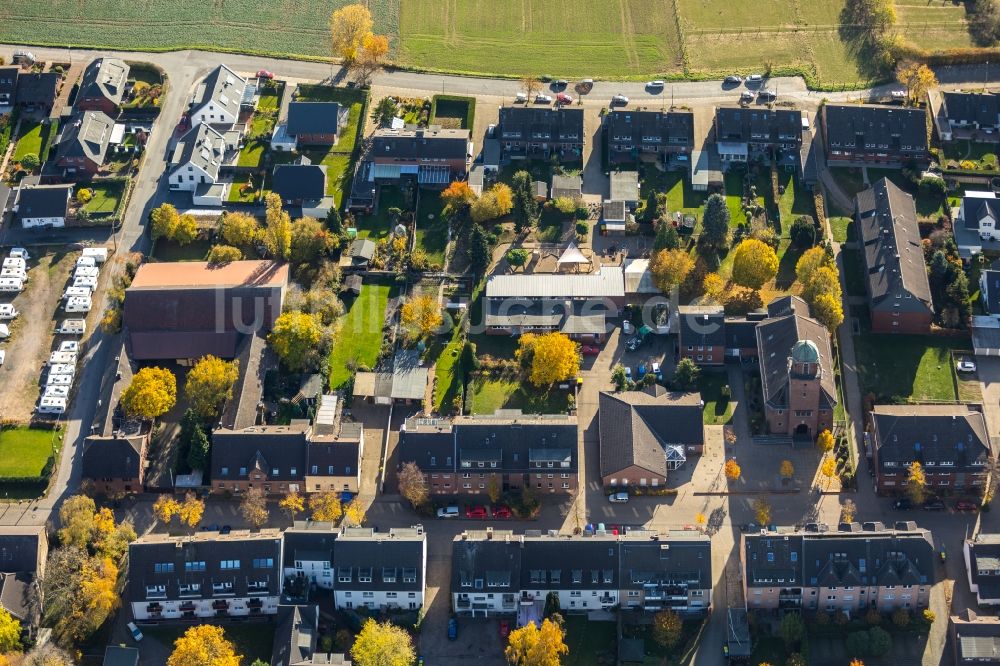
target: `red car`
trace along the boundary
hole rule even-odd
[[[501,619],[499,625],[499,634],[502,639],[506,639],[510,632],[510,628],[508,620],[504,619]]]
[[[262,79],[274,79],[274,74],[266,69],[262,69],[257,72],[257,78]]]
[[[512,514],[509,507],[504,505],[498,505],[493,510],[493,518],[498,519],[507,519],[511,518]]]
[[[466,513],[466,518],[481,519],[485,519],[489,517],[486,507],[481,505],[476,506],[471,506],[467,508]]]
[[[978,505],[974,502],[966,500],[958,500],[955,504],[956,510],[961,511],[978,511]]]
[[[557,103],[562,104],[572,104],[574,100],[572,96],[564,93],[559,93],[556,97]]]
[[[594,356],[599,355],[600,351],[599,347],[588,345],[582,345],[580,348],[581,354],[585,355]]]

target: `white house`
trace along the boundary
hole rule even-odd
[[[334,543],[339,534],[332,523],[305,521],[296,521],[294,527],[284,531],[284,548],[283,571],[286,582],[293,582],[297,578],[302,578],[307,585],[313,585],[326,590],[333,590],[333,553]]]
[[[1000,605],[1000,534],[981,532],[973,538],[965,540],[963,549],[970,590],[974,593],[978,604],[983,605],[995,606]]]
[[[227,149],[225,136],[207,123],[202,123],[190,130],[177,144],[170,160],[169,185],[171,190],[194,192],[201,186],[216,184]]]
[[[339,609],[354,609],[362,607],[383,610],[389,608],[416,610],[423,606],[427,555],[426,537],[422,525],[409,528],[393,528],[387,533],[379,533],[370,528],[343,528],[334,545],[334,565],[335,569],[334,592],[335,606]]]
[[[207,76],[198,86],[190,102],[189,118],[192,126],[206,123],[221,127],[231,128],[238,120],[242,103],[249,82],[224,65],[220,65]]]
[[[73,185],[35,185],[21,187],[17,191],[13,208],[16,220],[20,222],[23,228],[47,227],[60,228],[65,226],[69,203],[73,195]]]

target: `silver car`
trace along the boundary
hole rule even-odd
[[[552,96],[543,94],[539,94],[535,96],[534,103],[537,104],[550,104],[553,100]]]
[[[629,500],[629,496],[627,492],[616,492],[609,495],[609,502],[614,503],[627,503]]]
[[[612,105],[618,105],[623,106],[628,105],[629,101],[628,97],[621,94],[617,94],[612,97],[611,101]]]

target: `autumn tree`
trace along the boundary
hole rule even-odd
[[[359,3],[345,6],[333,12],[330,21],[330,30],[332,47],[335,56],[341,58],[347,66],[353,64],[364,47],[366,39],[372,34],[374,23],[372,16],[366,5]]]
[[[402,628],[387,621],[379,623],[369,617],[365,622],[357,636],[351,650],[352,662],[358,666],[410,666],[417,660],[409,633]]]
[[[455,214],[468,207],[475,201],[476,195],[471,188],[467,181],[454,181],[440,193],[440,198],[448,212]]]
[[[822,247],[815,247],[807,250],[801,255],[796,264],[796,278],[804,285],[810,283],[814,272],[822,267],[835,267],[833,257]]]
[[[267,522],[269,515],[265,493],[261,488],[255,487],[246,489],[240,503],[240,510],[243,517],[253,528],[259,529]]]
[[[841,507],[840,520],[839,522],[848,523],[854,522],[857,511],[857,506],[853,500],[848,499],[844,501]]]
[[[741,468],[734,458],[729,458],[724,465],[724,472],[726,477],[731,481],[735,481],[739,479],[741,475]]]
[[[766,499],[758,498],[753,505],[755,518],[758,524],[763,525],[767,525],[770,523],[772,515],[772,507]]]
[[[513,666],[559,666],[561,662],[561,657],[569,653],[569,649],[565,642],[565,633],[560,624],[549,619],[544,619],[540,627],[530,622],[524,626],[511,632],[508,637],[508,643],[504,653],[509,664]]]
[[[321,323],[316,315],[299,311],[290,311],[282,314],[276,320],[271,332],[268,336],[268,340],[277,355],[288,368],[294,370],[304,370],[314,364],[318,357],[318,348],[323,338],[323,332]]]
[[[28,653],[24,657],[23,661],[20,662],[20,666],[75,666],[75,662],[70,654],[52,643],[47,643],[43,645],[37,645]]]
[[[732,274],[732,278],[735,283],[755,290],[759,289],[766,283],[774,278],[777,273],[779,262],[778,258],[773,248],[760,240],[751,238],[743,241],[737,246],[734,255]]]
[[[398,484],[400,494],[415,507],[423,505],[427,503],[429,499],[429,489],[424,475],[415,462],[407,462],[400,470],[398,474]]]
[[[240,261],[243,257],[243,252],[237,247],[226,245],[213,245],[210,249],[206,257],[207,263],[218,266],[225,265],[234,261]]]
[[[220,224],[220,235],[227,244],[238,247],[252,246],[259,238],[262,230],[257,218],[250,214],[239,212],[227,212],[222,217]]]
[[[213,355],[207,355],[198,360],[188,373],[184,389],[185,395],[193,410],[203,418],[209,418],[217,414],[221,403],[232,399],[233,395],[232,389],[239,376],[239,360],[225,361]]]
[[[579,372],[581,359],[578,345],[563,333],[553,332],[539,335],[529,333],[521,336],[515,356],[528,375],[529,381],[536,387],[546,386],[575,377]]]
[[[412,339],[426,339],[438,331],[443,321],[440,304],[435,296],[428,294],[422,294],[405,302],[402,306],[400,316],[402,325]]]
[[[680,641],[683,635],[683,622],[678,614],[670,610],[664,610],[655,614],[653,620],[653,636],[655,641],[662,646],[669,649],[675,647]]]
[[[336,237],[319,221],[311,217],[301,217],[291,224],[289,258],[294,264],[311,263],[327,255],[334,247],[337,242]]]
[[[131,382],[121,395],[121,405],[127,414],[147,419],[155,419],[170,410],[176,404],[176,378],[170,370],[157,367],[146,367],[139,370],[133,377]]]
[[[496,474],[491,474],[486,484],[487,486],[486,491],[491,503],[496,504],[500,499],[502,492],[502,487],[499,479]]]
[[[820,466],[820,474],[826,479],[825,484],[828,486],[836,474],[836,459],[831,457],[825,457]]]
[[[839,274],[835,266],[831,265],[825,265],[818,268],[811,274],[810,278],[807,282],[803,282],[803,298],[812,305],[820,295],[831,295],[835,300],[840,301],[842,296],[842,292],[840,284]]]
[[[387,37],[382,35],[369,34],[364,37],[361,49],[354,63],[359,84],[366,85],[370,83],[373,75],[385,64],[389,51],[389,41]]]
[[[829,429],[825,429],[817,435],[816,446],[821,454],[825,454],[829,452],[833,449],[835,443],[835,439],[832,433]]]
[[[332,491],[323,492],[311,494],[308,502],[309,508],[312,513],[312,520],[320,522],[334,522],[340,519],[343,514],[343,508],[339,498],[338,494]]]
[[[837,329],[844,319],[844,315],[842,301],[837,299],[834,295],[827,293],[823,293],[817,295],[812,302],[811,309],[814,318],[832,333]]]
[[[149,213],[150,227],[150,233],[153,240],[161,238],[171,238],[176,228],[179,223],[180,215],[177,210],[173,205],[165,203],[154,209]]]
[[[649,269],[656,285],[660,290],[666,293],[683,282],[694,267],[695,262],[687,252],[679,249],[673,250],[661,250],[653,255],[649,263]]]
[[[94,534],[90,544],[90,549],[97,557],[109,558],[114,562],[122,561],[128,549],[128,545],[138,537],[130,521],[126,519],[117,524],[112,511],[109,507],[103,507],[94,514]]]
[[[707,522],[707,517],[703,512],[699,512],[695,514],[694,523],[698,526],[699,530],[703,530]]]
[[[183,635],[174,642],[174,649],[167,661],[167,666],[240,666],[243,657],[237,654],[233,643],[226,639],[223,628],[219,626],[204,624],[190,627]]]
[[[730,229],[730,213],[724,197],[719,194],[713,194],[707,199],[703,216],[701,234],[698,241],[701,246],[713,249],[723,249],[728,246]]]
[[[513,207],[513,192],[509,186],[503,183],[497,183],[471,204],[470,213],[472,220],[478,223],[483,223],[501,217],[510,213]]]
[[[302,513],[305,509],[305,502],[303,497],[298,492],[292,491],[279,501],[279,507],[285,511],[293,522],[298,513]]]
[[[926,475],[923,466],[918,461],[914,461],[907,467],[908,475],[905,488],[906,494],[914,504],[921,504],[925,501],[927,494],[927,484]]]
[[[173,517],[178,514],[181,505],[171,495],[161,494],[153,504],[153,513],[155,518],[165,524],[172,522]]]
[[[59,540],[62,545],[86,549],[90,544],[94,536],[95,530],[94,520],[96,509],[94,500],[84,495],[75,495],[63,502],[59,509],[59,519],[61,527],[58,532]]]
[[[910,61],[901,63],[897,69],[896,76],[897,80],[907,88],[907,99],[912,103],[917,103],[924,98],[928,90],[938,86],[938,81],[933,71],[926,64]]]
[[[363,502],[356,496],[352,500],[347,503],[342,505],[343,515],[343,523],[350,526],[361,526],[364,521],[366,513],[366,508]]]
[[[169,238],[175,242],[182,246],[186,245],[194,241],[198,235],[198,231],[197,222],[193,215],[185,213],[179,216],[177,223],[172,232]]]
[[[780,466],[780,470],[779,472],[782,477],[789,478],[794,475],[794,466],[790,460],[783,460]]]
[[[260,239],[269,254],[276,259],[283,260],[288,260],[291,254],[292,226],[289,214],[283,208],[281,198],[277,193],[269,192],[265,198],[266,224]]]
[[[726,282],[721,276],[713,272],[706,275],[703,280],[702,287],[705,298],[714,303],[721,303],[726,289]]]
[[[537,77],[528,75],[529,76],[523,76],[520,80],[521,85],[529,102],[533,99],[534,95],[541,90],[541,83]]]
[[[182,525],[191,528],[197,527],[200,523],[204,514],[205,502],[197,497],[193,492],[189,491],[185,494],[185,499],[179,506],[177,514]]]

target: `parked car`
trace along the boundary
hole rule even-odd
[[[653,89],[658,90],[664,88],[665,83],[661,80],[654,80],[647,82],[646,87],[649,89]]]
[[[621,94],[617,94],[612,97],[611,102],[611,106],[626,106],[629,102],[629,98],[626,96]]]
[[[559,93],[556,97],[557,103],[567,105],[572,104],[574,100],[573,97],[565,93]]]
[[[623,318],[622,327],[623,333],[626,335],[631,335],[634,331],[634,326],[628,318],[628,314],[627,313],[624,319]]]
[[[912,503],[910,500],[903,498],[905,499],[898,499],[894,501],[893,506],[894,510],[910,510],[912,507]]]
[[[768,101],[776,99],[777,95],[776,91],[769,89],[763,89],[759,91],[758,96],[759,99],[768,100]]]
[[[506,640],[510,632],[510,626],[509,621],[505,619],[501,619],[499,623],[499,632],[500,638]]]
[[[641,380],[646,375],[647,369],[645,363],[640,363],[637,368],[637,379]]]
[[[454,518],[460,516],[459,508],[454,505],[440,508],[437,511],[437,517],[442,519],[447,518]]]
[[[561,89],[565,89],[568,85],[568,80],[558,79],[552,83],[554,88]]]
[[[0,350],[0,366],[2,366],[5,360],[6,354],[5,350]]]
[[[457,640],[458,628],[457,619],[453,617],[449,618],[448,627],[448,639],[451,641]]]
[[[631,380],[632,378],[632,372],[631,367],[627,366],[624,367],[625,372],[625,376],[627,380]]]
[[[955,502],[955,509],[959,511],[977,511],[979,507],[976,503],[968,500],[959,500]]]
[[[143,640],[143,635],[137,626],[134,622],[130,622],[126,624],[128,628],[135,641],[139,642]]]
[[[534,103],[539,104],[550,104],[554,99],[549,95],[541,94],[537,94],[534,99]]]
[[[274,79],[274,74],[266,69],[262,69],[257,72],[257,78],[262,79]]]
[[[741,76],[737,75],[730,75],[725,78],[724,83],[729,84],[740,84],[743,80]]]
[[[609,502],[616,503],[626,503],[630,500],[627,492],[616,492],[609,495]]]
[[[498,519],[510,519],[512,515],[511,509],[505,505],[499,505],[493,508],[493,518]]]
[[[945,503],[941,499],[937,498],[932,498],[925,501],[923,505],[923,510],[934,511],[940,511],[946,509]]]
[[[957,363],[957,370],[960,372],[975,372],[977,368],[975,361],[966,360],[962,360]]]
[[[79,353],[79,343],[76,341],[62,341],[59,345],[57,352],[74,353]]]
[[[527,103],[527,94],[520,92],[515,95],[514,103]]]
[[[888,94],[894,99],[904,99],[906,96],[906,91],[902,90],[893,90]]]
[[[755,95],[750,91],[743,91],[740,96],[740,102],[753,102]]]
[[[8,325],[4,324],[0,324],[0,340],[8,338],[10,335],[10,331]]]
[[[763,75],[759,74],[750,74],[746,79],[747,83],[759,83],[763,81]]]
[[[626,345],[627,351],[634,352],[641,346],[642,340],[641,336],[633,336],[627,340]]]
[[[219,533],[222,535],[227,535],[231,533],[232,529],[230,525],[224,525],[220,528]]]
[[[474,505],[468,507],[466,510],[466,517],[472,519],[485,519],[489,517],[489,514],[485,506],[481,505]]]
[[[653,362],[651,365],[651,372],[658,380],[662,381],[664,377],[663,378],[662,368],[658,362]]]
[[[497,124],[493,123],[488,125],[486,133],[487,138],[491,138],[494,136],[496,129]]]
[[[598,347],[590,345],[582,345],[580,349],[581,354],[588,356],[594,356],[599,355],[600,351]]]

